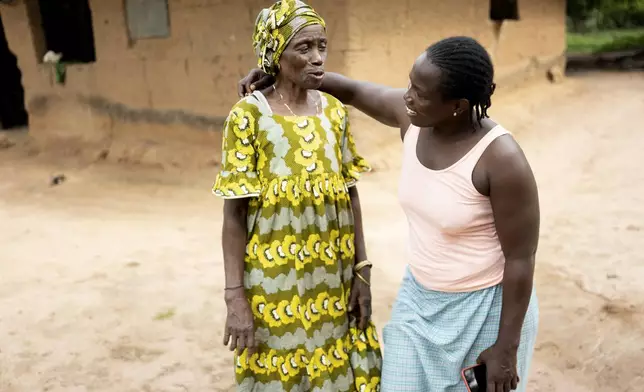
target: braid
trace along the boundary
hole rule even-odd
[[[470,104],[470,120],[476,115],[476,119],[480,126],[483,118],[489,117],[487,112],[491,105],[491,97],[495,89],[495,84],[493,83],[494,71],[490,56],[483,46],[473,39],[468,37],[452,37],[436,42],[427,49],[427,55],[431,62],[441,70],[441,88],[444,99],[467,99]]]

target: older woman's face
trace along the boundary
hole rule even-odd
[[[297,33],[291,40],[280,57],[280,76],[285,78],[302,87],[309,89],[317,89],[321,85],[324,74],[324,65],[327,55],[327,39],[325,29],[320,25],[312,25],[304,28]]]

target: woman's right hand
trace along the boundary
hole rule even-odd
[[[230,347],[231,352],[237,350],[240,355],[245,349],[249,349],[249,353],[254,353],[256,349],[255,332],[253,314],[248,300],[243,287],[235,290],[226,291],[225,298],[227,309],[227,316],[223,344]]]
[[[256,90],[262,90],[274,84],[275,78],[260,69],[256,68],[249,72],[249,74],[238,82],[238,93],[240,97],[243,97],[250,94]]]

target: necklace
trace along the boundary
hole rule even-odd
[[[272,87],[275,93],[276,92],[277,93],[282,103],[294,117],[302,117],[295,114],[289,106],[285,101],[282,95],[278,90],[277,92],[275,85],[272,86]],[[316,114],[317,116],[320,112],[320,99],[319,97],[317,101],[316,99]]]

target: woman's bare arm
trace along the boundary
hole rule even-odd
[[[364,235],[360,199],[356,184],[353,186],[349,187],[349,192],[354,219],[355,241],[355,261],[359,262],[367,260],[367,255]]]
[[[410,124],[406,111],[404,100],[405,89],[398,89],[363,81],[357,81],[336,73],[326,72],[320,90],[334,96],[346,105],[352,106],[378,121],[388,126],[400,128],[402,138]],[[248,75],[238,82],[238,92],[241,97],[255,90],[262,90],[270,86],[275,82],[275,78],[258,69],[252,69]]]
[[[247,224],[248,198],[241,198],[239,199],[226,199],[224,202],[224,212],[222,234],[222,244],[224,261],[225,277],[225,284],[227,288],[232,289],[243,287],[244,281],[244,262],[247,238]]]
[[[257,348],[254,336],[255,331],[253,316],[244,287],[244,268],[247,234],[247,224],[248,198],[228,199],[224,201],[224,219],[222,237],[222,243],[224,259],[225,279],[225,299],[227,306],[227,317],[223,343],[230,346],[231,351],[236,350],[241,353],[248,348],[252,354]]]
[[[524,319],[530,300],[533,286],[535,259],[539,238],[540,214],[538,191],[534,175],[522,150],[513,138],[499,138],[486,153],[486,163],[490,187],[489,192],[498,236],[506,260],[503,283],[503,297],[500,328],[497,344],[511,350],[516,350],[519,344]]]
[[[367,260],[367,256],[360,201],[359,194],[356,185],[349,187],[349,192],[354,220],[354,237],[355,259],[356,263]],[[358,316],[358,327],[363,330],[367,327],[372,313],[371,298],[371,294],[369,286],[364,285],[359,280],[354,282],[353,290],[350,299],[350,312],[353,312],[356,308],[359,309]],[[371,278],[371,267],[365,267],[359,271],[360,275],[369,282]]]
[[[386,125],[403,129],[409,128],[409,119],[407,115],[403,97],[405,93],[406,89],[397,89],[365,81],[357,81],[336,73],[326,73],[320,90],[332,95],[345,104],[352,106],[378,121]]]

